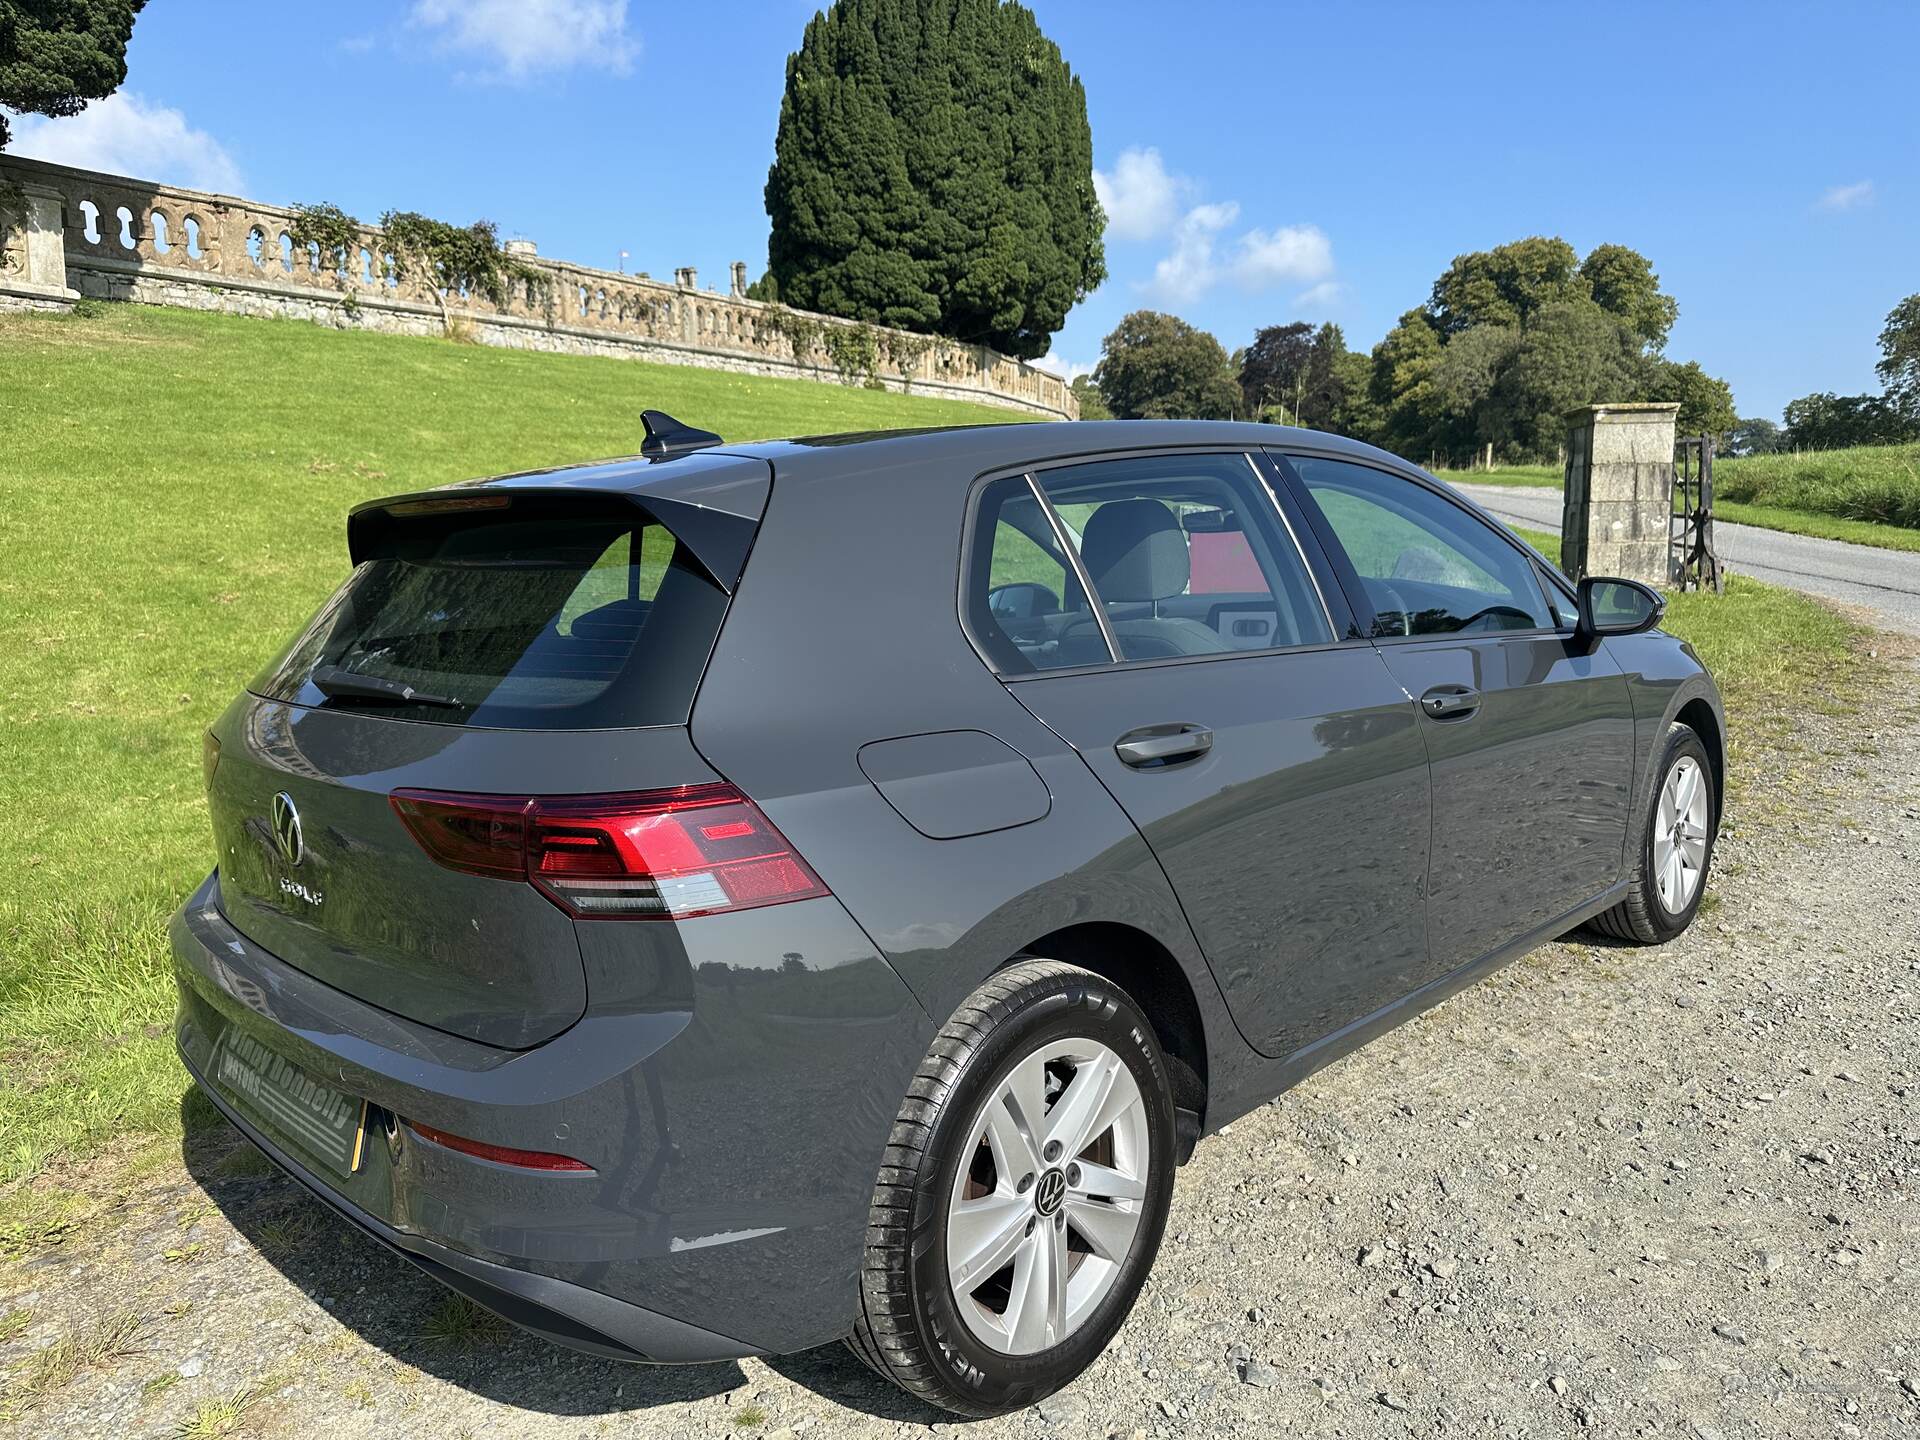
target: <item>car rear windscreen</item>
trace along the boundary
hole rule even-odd
[[[249,687],[264,698],[413,720],[493,728],[583,729],[684,723],[725,610],[727,595],[665,527],[626,499],[516,498],[496,509],[391,520],[379,528],[378,542],[282,657]]]

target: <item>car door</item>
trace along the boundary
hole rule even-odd
[[[1316,532],[1340,575],[1349,601],[1395,678],[1418,703],[1433,776],[1433,841],[1427,894],[1432,979],[1559,920],[1615,883],[1622,874],[1633,759],[1633,713],[1626,679],[1603,647],[1574,642],[1571,605],[1522,546],[1434,484],[1344,459],[1293,453],[1287,462]]]
[[[1244,1035],[1266,1054],[1289,1054],[1392,1002],[1415,984],[1427,961],[1423,895],[1430,827],[1427,762],[1419,715],[1372,645],[1357,634],[1329,571],[1320,578],[1302,552],[1303,522],[1277,504],[1278,473],[1264,456],[1186,452],[1075,463],[997,480],[979,494],[967,568],[969,631],[1020,702],[1075,747],[1140,829],[1170,879]]]

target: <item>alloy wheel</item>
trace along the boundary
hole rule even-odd
[[[1662,904],[1669,914],[1680,915],[1692,901],[1705,868],[1709,835],[1707,785],[1698,761],[1683,754],[1670,769],[1663,784],[1652,837],[1655,881]]]
[[[1145,1216],[1150,1145],[1146,1108],[1132,1071],[1110,1048],[1090,1038],[1068,1038],[1049,1042],[1022,1058],[994,1088],[972,1123],[949,1201],[946,1237],[948,1275],[958,1312],[976,1340],[1002,1354],[1029,1355],[1057,1346],[1080,1327],[1109,1293]]]

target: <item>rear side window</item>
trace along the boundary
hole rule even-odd
[[[628,501],[563,503],[518,500],[498,512],[399,520],[382,529],[379,552],[365,558],[284,655],[251,688],[266,698],[408,719],[490,728],[585,729],[684,723],[726,606],[726,595],[667,529]]]
[[[1172,659],[1328,643],[1334,638],[1309,574],[1263,483],[1243,454],[1204,454],[1117,459],[1056,468],[997,483],[984,495],[976,541],[974,628],[1004,674],[1110,662]],[[1079,574],[1088,576],[1100,611],[1090,607]],[[1032,492],[1037,485],[1049,504],[1043,507]]]

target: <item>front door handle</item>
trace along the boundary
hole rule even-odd
[[[1481,693],[1473,688],[1461,685],[1442,685],[1428,690],[1421,698],[1421,708],[1430,717],[1438,719],[1460,719],[1472,714],[1481,704]]]
[[[1205,726],[1188,724],[1170,724],[1145,727],[1128,732],[1115,743],[1115,752],[1125,764],[1138,768],[1158,768],[1198,757],[1210,750],[1214,740],[1213,732]]]

